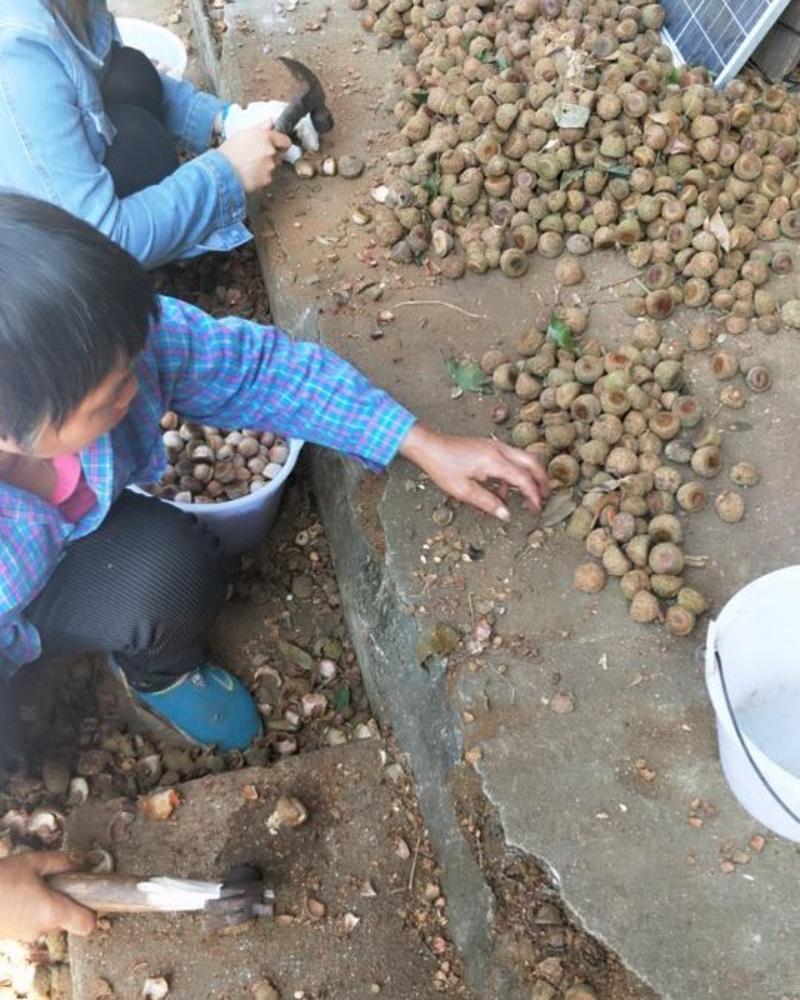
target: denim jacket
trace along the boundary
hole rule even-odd
[[[112,177],[103,164],[107,147],[112,143],[116,132],[103,107],[99,86],[118,32],[104,0],[89,0],[88,44],[79,39],[60,18],[53,15],[46,0],[2,0],[0,7],[0,134],[3,147],[0,157],[0,187],[13,189],[55,204],[91,223],[148,267],[211,250],[225,251],[251,238],[243,224],[246,209],[245,192],[232,166],[220,152],[209,149],[215,117],[225,105],[214,96],[196,91],[190,84],[162,75],[165,99],[165,125],[181,144],[197,155],[160,183],[120,200],[115,194]]]

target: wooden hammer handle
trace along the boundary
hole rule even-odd
[[[161,912],[138,887],[143,879],[130,876],[111,874],[91,874],[76,872],[69,872],[49,877],[47,881],[51,888],[68,896],[77,902],[101,913],[130,913]]]

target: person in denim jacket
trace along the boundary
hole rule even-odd
[[[121,45],[115,22],[104,0],[3,0],[0,10],[0,128],[5,140],[0,165],[0,185],[50,202],[89,222],[149,268],[177,259],[193,257],[207,251],[228,251],[251,238],[245,226],[246,194],[266,187],[279,160],[296,158],[300,151],[269,127],[284,105],[277,101],[255,102],[243,110],[158,71],[142,53]],[[304,145],[316,149],[318,139],[309,120],[299,129]],[[199,155],[180,165],[177,146]]]

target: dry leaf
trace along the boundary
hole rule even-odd
[[[248,784],[243,786],[242,791],[243,797],[248,801],[256,801],[259,797],[258,791],[254,784]]]
[[[729,252],[731,248],[731,241],[730,232],[722,217],[720,210],[718,209],[710,219],[706,220],[705,227],[717,240],[720,246],[725,252]]]
[[[544,528],[555,526],[570,517],[578,505],[571,492],[556,492],[550,499],[542,511],[540,517],[540,525]]]

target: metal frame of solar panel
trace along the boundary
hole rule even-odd
[[[684,0],[661,0],[666,14],[662,36],[680,64],[705,66],[714,76],[714,85],[720,89],[738,72],[789,3],[789,0]]]

